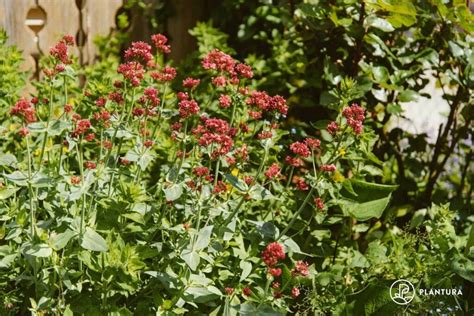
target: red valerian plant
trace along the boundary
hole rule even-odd
[[[164,312],[183,313],[195,311],[220,313],[223,309],[271,309],[275,311],[291,311],[295,300],[304,297],[302,289],[317,272],[312,254],[301,250],[297,243],[312,227],[314,217],[321,223],[332,213],[350,214],[349,199],[343,195],[343,189],[356,192],[347,178],[358,174],[358,166],[353,164],[353,156],[362,154],[354,148],[367,141],[364,127],[365,111],[356,103],[341,110],[329,125],[308,135],[288,135],[279,127],[289,110],[284,97],[253,89],[253,68],[218,50],[209,51],[201,60],[205,75],[199,78],[191,76],[177,83],[178,70],[159,61],[170,51],[165,35],[157,34],[152,37],[153,46],[143,42],[135,42],[125,51],[123,63],[118,66],[115,74],[98,82],[91,79],[81,91],[73,59],[67,50],[74,42],[66,35],[51,51],[44,78],[31,100],[21,99],[10,108],[21,137],[15,154],[5,153],[15,164],[2,164],[2,204],[19,210],[7,218],[8,249],[11,260],[3,264],[18,272],[18,278],[6,285],[5,293],[11,291],[18,299],[17,311],[50,309],[59,314],[103,314],[121,309],[143,314]]]

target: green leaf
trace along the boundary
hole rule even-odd
[[[169,187],[167,188],[163,188],[165,195],[167,201],[173,201],[178,199],[182,194],[183,192],[182,185],[181,183],[179,184],[173,184]]]
[[[372,73],[374,77],[376,83],[386,83],[389,77],[389,72],[387,68],[383,66],[377,66],[372,68]]]
[[[197,303],[205,303],[216,299],[221,296],[222,296],[222,294],[217,288],[213,286],[201,287],[194,286],[190,286],[184,291],[185,296],[190,296],[190,300]]]
[[[242,271],[239,282],[241,282],[245,280],[251,272],[252,268],[252,264],[250,262],[246,261],[241,261],[240,263],[240,267],[242,270]]]
[[[227,180],[233,187],[242,192],[243,192],[247,191],[248,187],[246,183],[235,176],[234,176],[231,174],[226,174],[225,176]]]
[[[68,122],[63,121],[59,120],[55,120],[51,122],[48,128],[48,134],[54,136],[63,134],[61,133],[71,127],[71,124]]]
[[[200,257],[197,251],[190,249],[184,249],[181,254],[180,256],[190,268],[194,272],[197,268],[200,262]]]
[[[405,102],[416,101],[419,96],[419,95],[416,91],[410,90],[405,90],[398,95],[399,102]]]
[[[346,216],[350,216],[360,221],[365,221],[371,218],[380,218],[383,212],[387,206],[390,200],[391,194],[398,186],[394,185],[385,185],[367,182],[359,180],[351,179],[352,193],[346,184],[341,192],[343,199],[339,200],[338,203]],[[355,197],[354,193],[357,194]]]
[[[451,267],[454,272],[463,278],[469,281],[470,282],[474,282],[474,262],[471,260],[462,255],[458,254],[456,254],[452,260],[451,263]]]
[[[385,32],[391,32],[395,30],[393,26],[386,20],[378,17],[374,15],[370,15],[364,22],[368,26],[377,28]]]
[[[48,257],[52,255],[52,250],[47,244],[41,243],[43,244],[27,244],[25,248],[24,249],[24,254],[27,255],[38,257]]]
[[[383,212],[387,206],[390,200],[390,195],[384,198],[383,198],[362,203],[353,202],[349,201],[345,201],[340,204],[344,213],[360,221],[364,221],[368,220],[372,218],[380,218]]]
[[[0,200],[2,200],[7,199],[15,194],[19,189],[20,188],[2,188],[4,189],[0,189]]]
[[[194,245],[194,250],[201,250],[209,246],[213,228],[212,224],[211,226],[207,226],[203,228],[199,231],[197,239],[195,244]]]
[[[65,232],[57,234],[50,238],[50,243],[53,249],[58,250],[59,250],[65,247],[71,238],[72,238],[77,234],[68,228]]]
[[[103,252],[108,251],[108,247],[106,242],[103,237],[98,234],[97,232],[92,229],[88,227],[87,227],[81,241],[81,247],[88,250],[95,251],[99,251]]]
[[[45,132],[46,130],[46,123],[44,122],[36,122],[34,123],[28,124],[28,128],[31,133],[38,133]]]
[[[0,157],[0,166],[7,166],[12,167],[16,166],[17,162],[17,160],[15,156],[11,154],[1,154]]]

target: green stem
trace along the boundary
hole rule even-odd
[[[251,184],[250,183],[249,188],[246,193],[242,196],[240,201],[239,202],[239,203],[232,213],[228,216],[224,222],[223,227],[225,227],[229,224],[232,219],[238,212],[240,208],[243,204],[245,200],[245,198],[250,191],[250,190],[252,183],[256,182],[262,171],[268,152],[266,148],[264,154],[264,155],[262,160],[261,160],[259,168],[257,173]]]
[[[164,107],[165,103],[165,101],[168,85],[166,82],[165,85],[163,93],[159,110],[159,114],[157,122],[155,124],[154,131],[153,129],[152,135],[152,139],[155,139],[156,134],[157,130],[162,126],[159,124],[162,116],[162,111]]]
[[[296,213],[297,214],[294,214],[290,222],[285,228],[278,236],[276,239],[277,242],[283,235],[285,235],[288,231],[293,225],[300,215],[304,209],[310,198],[315,189],[314,187],[311,187],[310,191],[308,193],[303,202],[300,206]]]
[[[44,134],[44,137],[40,154],[40,158],[38,164],[38,170],[40,170],[42,165],[42,161],[44,156],[45,149],[48,138],[48,130],[52,115],[53,109],[53,86],[51,81],[50,87],[50,91],[49,108],[48,118],[46,122],[46,130]]]
[[[218,179],[220,164],[220,158],[218,158],[216,162],[216,167],[214,181],[214,188],[217,184]]]
[[[290,174],[287,181],[285,188],[285,189],[289,189],[288,188],[291,182],[293,175],[295,167],[293,166],[291,166]]]
[[[33,240],[35,236],[36,232],[35,213],[35,211],[33,202],[33,198],[32,177],[32,162],[30,146],[29,141],[29,137],[27,134],[26,139],[27,148],[28,164],[28,179],[29,201],[30,212],[31,232],[31,239]]]

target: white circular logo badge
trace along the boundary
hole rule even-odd
[[[406,280],[402,279],[401,279],[392,283],[391,287],[390,288],[390,296],[393,302],[400,305],[408,305],[413,299],[415,295],[415,289],[412,283]]]

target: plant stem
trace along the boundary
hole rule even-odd
[[[289,229],[290,229],[304,209],[310,198],[315,189],[316,188],[312,187],[311,188],[304,200],[297,211],[293,216],[290,222],[285,228],[278,236],[276,239],[277,242]]]
[[[26,139],[27,150],[28,162],[28,181],[29,199],[31,230],[31,239],[33,240],[35,236],[36,232],[36,230],[35,225],[36,227],[35,218],[35,213],[33,201],[33,197],[32,178],[32,160],[30,146],[29,141],[29,137],[27,134]]]

